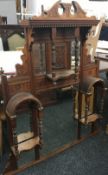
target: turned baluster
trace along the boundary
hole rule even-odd
[[[77,75],[79,67],[79,51],[80,49],[79,40],[76,36],[75,41],[75,79],[76,81],[78,79],[78,75]]]
[[[105,91],[103,87],[101,91],[101,96],[100,109],[99,114],[102,115],[104,104],[104,99]]]
[[[89,93],[85,95],[85,124],[89,124],[87,122],[89,109],[90,105],[90,99],[91,93]]]
[[[43,132],[42,134],[43,126],[42,120],[43,116],[43,110],[42,112],[43,108],[39,108],[39,113],[38,117],[39,125],[39,131],[40,141],[40,145],[44,144],[43,143]]]
[[[78,103],[77,105],[78,101],[77,99],[78,97],[78,91],[75,90],[77,89],[72,89],[72,93],[73,101],[73,116],[75,119],[77,114],[78,116],[78,108],[77,110],[78,107]]]

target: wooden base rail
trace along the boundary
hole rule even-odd
[[[71,148],[76,145],[87,139],[92,136],[94,136],[99,133],[100,129],[97,129],[95,132],[91,133],[87,136],[82,137],[79,139],[64,145],[64,146],[50,153],[45,156],[40,157],[40,159],[38,160],[30,161],[32,162],[25,164],[27,165],[22,166],[16,170],[8,172],[9,173],[4,173],[4,175],[14,175],[23,171],[26,170],[26,169],[38,164],[46,160],[48,160],[48,159],[58,155],[59,154],[65,151],[70,148]]]

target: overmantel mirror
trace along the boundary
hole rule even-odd
[[[51,29],[45,29],[44,27],[44,30],[40,28],[40,29],[37,30],[35,29],[34,28],[33,35],[34,40],[31,47],[31,54],[33,62],[34,70],[36,74],[40,73],[43,74],[47,74],[51,73],[51,69],[53,73],[56,72],[58,71],[56,70],[70,70],[71,72],[71,67],[74,73],[75,71],[75,58],[77,61],[76,65],[79,64],[79,59],[81,59],[77,56],[79,58],[76,58],[75,57],[76,48],[77,46],[77,51],[78,55],[79,55],[80,51],[80,41],[78,38],[76,42],[76,38],[72,36],[73,37],[69,38],[70,33],[74,33],[74,31],[68,28],[69,29],[63,28],[58,28],[57,31],[57,35],[55,40],[53,40],[51,39],[52,31]],[[48,61],[52,63],[50,63],[49,64],[47,60],[50,55],[51,60]],[[68,60],[67,57],[67,52],[68,54]],[[64,39],[64,43],[63,41]]]
[[[81,123],[81,113],[85,114],[84,117],[88,117],[90,103],[94,104],[93,100],[94,90],[98,85],[103,87],[103,83],[98,79],[93,78],[98,75],[98,64],[95,62],[89,62],[90,55],[87,55],[87,47],[85,48],[87,37],[87,33],[92,26],[96,26],[100,22],[94,17],[87,17],[86,14],[77,2],[73,1],[70,3],[62,3],[58,1],[54,4],[50,10],[46,11],[42,7],[42,14],[39,16],[35,16],[28,20],[22,20],[20,24],[20,29],[23,29],[25,36],[25,44],[23,50],[23,55],[21,56],[22,64],[16,64],[16,73],[8,78],[3,70],[1,70],[1,77],[2,85],[0,86],[1,94],[1,99],[4,103],[3,109],[8,119],[7,121],[10,128],[9,133],[9,142],[11,155],[8,166],[5,170],[5,173],[11,171],[19,172],[32,165],[47,158],[57,154],[81,141],[90,135],[94,134],[95,129],[94,127],[91,133],[90,127],[94,126],[94,118],[89,123],[85,122]],[[93,77],[90,81],[84,82],[85,75]],[[92,113],[97,112],[94,105]],[[84,83],[86,90],[83,87],[79,89]],[[80,130],[81,126],[83,130],[81,134]],[[20,154],[21,150],[26,151]],[[30,162],[31,158],[36,159]],[[91,86],[94,86],[93,92]],[[84,106],[82,106],[82,101],[84,102]],[[27,161],[27,165],[23,164]],[[98,115],[92,115],[96,117]],[[26,112],[22,110],[26,110]]]

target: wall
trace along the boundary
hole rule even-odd
[[[0,0],[0,16],[7,16],[7,18],[8,24],[17,24],[16,11],[16,0]]]

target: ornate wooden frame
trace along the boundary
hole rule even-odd
[[[18,93],[24,92],[33,94],[37,98],[45,105],[51,104],[51,102],[48,98],[46,101],[47,93],[54,90],[76,85],[80,85],[84,79],[84,75],[93,76],[98,76],[98,63],[96,62],[92,63],[83,61],[86,59],[85,56],[87,52],[84,48],[84,42],[85,44],[87,34],[91,26],[96,26],[100,22],[94,18],[96,17],[87,17],[86,14],[78,4],[77,2],[67,3],[61,3],[59,2],[55,3],[51,9],[45,12],[42,6],[42,12],[41,16],[35,16],[31,19],[22,21],[19,28],[24,30],[26,42],[23,51],[23,55],[21,58],[23,62],[23,65],[16,64],[16,75],[12,76],[6,80],[1,88],[1,99],[4,100],[4,110],[5,112],[6,106],[10,99]],[[39,43],[45,43],[46,72],[42,72],[36,73],[35,70],[34,61],[32,58],[32,53],[33,43]],[[79,138],[75,142],[64,146],[65,147],[54,153],[52,153],[48,156],[42,158],[37,161],[36,160],[22,167],[17,170],[11,172],[12,175],[16,173],[24,170],[24,169],[42,161],[55,154],[61,152],[66,149],[70,147],[84,139],[85,138]],[[61,58],[62,50],[56,49],[60,46],[60,47],[64,48],[64,60],[64,67],[61,69],[59,66],[59,71],[52,67],[52,55],[55,51],[60,54],[60,60]],[[70,59],[70,44],[73,37],[75,41],[75,64],[73,69],[71,72]],[[9,29],[18,29],[18,26],[14,26],[1,26],[1,30],[2,29],[6,31]],[[78,48],[79,50],[79,39],[81,44],[80,53],[80,67],[78,63],[79,59]],[[59,14],[58,8],[62,8],[62,14]],[[1,71],[1,76],[3,76],[3,71]],[[6,82],[8,86],[5,86]],[[48,103],[45,102],[48,100]],[[41,48],[41,44],[40,45],[40,49]],[[94,132],[92,135],[96,133]]]

